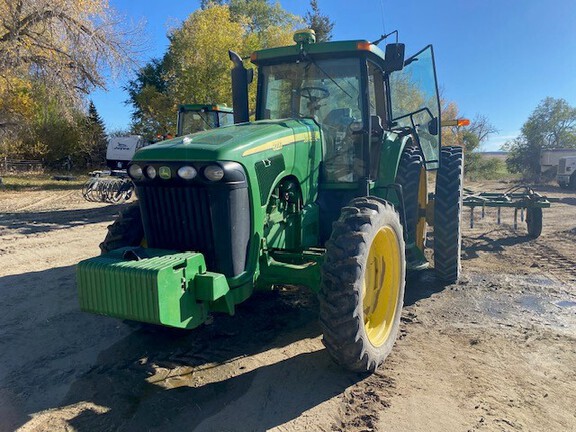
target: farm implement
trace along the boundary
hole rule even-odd
[[[94,202],[101,202],[117,204],[122,203],[130,199],[134,191],[134,185],[132,181],[125,170],[106,170],[104,171],[94,171],[90,173],[90,178],[87,180],[82,189],[82,195],[87,201]]]
[[[514,230],[518,230],[518,218],[520,215],[520,221],[527,224],[528,235],[532,238],[538,238],[542,231],[543,217],[542,208],[550,208],[550,202],[547,197],[539,194],[530,187],[526,185],[519,185],[500,193],[494,192],[475,192],[469,189],[464,189],[463,205],[470,208],[470,228],[474,228],[475,218],[475,208],[481,208],[481,218],[484,219],[486,215],[486,208],[497,208],[497,224],[500,225],[502,220],[502,209],[506,208],[510,208],[514,209]]]

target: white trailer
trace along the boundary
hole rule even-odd
[[[558,183],[560,187],[565,188],[570,188],[576,190],[576,156],[571,156],[567,157],[560,158],[558,167],[557,178]]]
[[[142,136],[138,135],[130,135],[128,136],[112,137],[109,141],[107,148],[106,158],[108,167],[114,170],[120,170],[125,169],[127,165],[131,160],[136,151],[145,145],[145,142]]]
[[[559,166],[560,160],[562,158],[576,156],[576,149],[553,149],[551,150],[542,150],[540,157],[541,175]]]

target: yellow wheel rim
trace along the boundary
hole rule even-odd
[[[427,206],[428,196],[427,173],[423,166],[420,173],[419,182],[418,199],[419,213],[418,220],[416,228],[416,246],[422,251],[424,251],[426,235],[426,210]]]
[[[381,346],[388,338],[393,327],[397,309],[398,299],[401,282],[401,258],[397,235],[391,227],[385,226],[378,231],[370,247],[364,277],[364,293],[363,300],[364,322],[365,331],[371,344],[376,347]]]

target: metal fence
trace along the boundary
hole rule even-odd
[[[0,171],[4,174],[20,172],[43,172],[43,162],[40,160],[16,160],[4,158],[0,163]]]

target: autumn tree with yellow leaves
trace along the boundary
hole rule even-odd
[[[302,18],[291,14],[280,7],[278,3],[273,4],[267,0],[232,0],[227,2],[203,1],[201,9],[194,12],[178,27],[172,30],[169,36],[170,44],[164,58],[151,61],[142,68],[126,88],[129,94],[129,102],[133,107],[133,131],[151,138],[155,135],[175,134],[177,105],[181,103],[205,103],[232,104],[229,49],[234,50],[246,58],[255,50],[269,47],[289,45],[293,43],[292,36],[295,30],[304,26]],[[256,85],[251,85],[250,92],[251,106],[254,106]]]
[[[77,128],[82,122],[76,119],[84,114],[84,104],[86,95],[95,88],[105,88],[104,71],[114,73],[132,67],[134,54],[133,34],[126,29],[110,8],[107,0],[0,0],[0,138],[4,152],[8,149],[15,154],[29,153],[30,148],[49,148],[51,143],[45,141],[49,136],[50,122],[57,121],[54,128]],[[19,143],[28,147],[28,151],[15,151]]]

